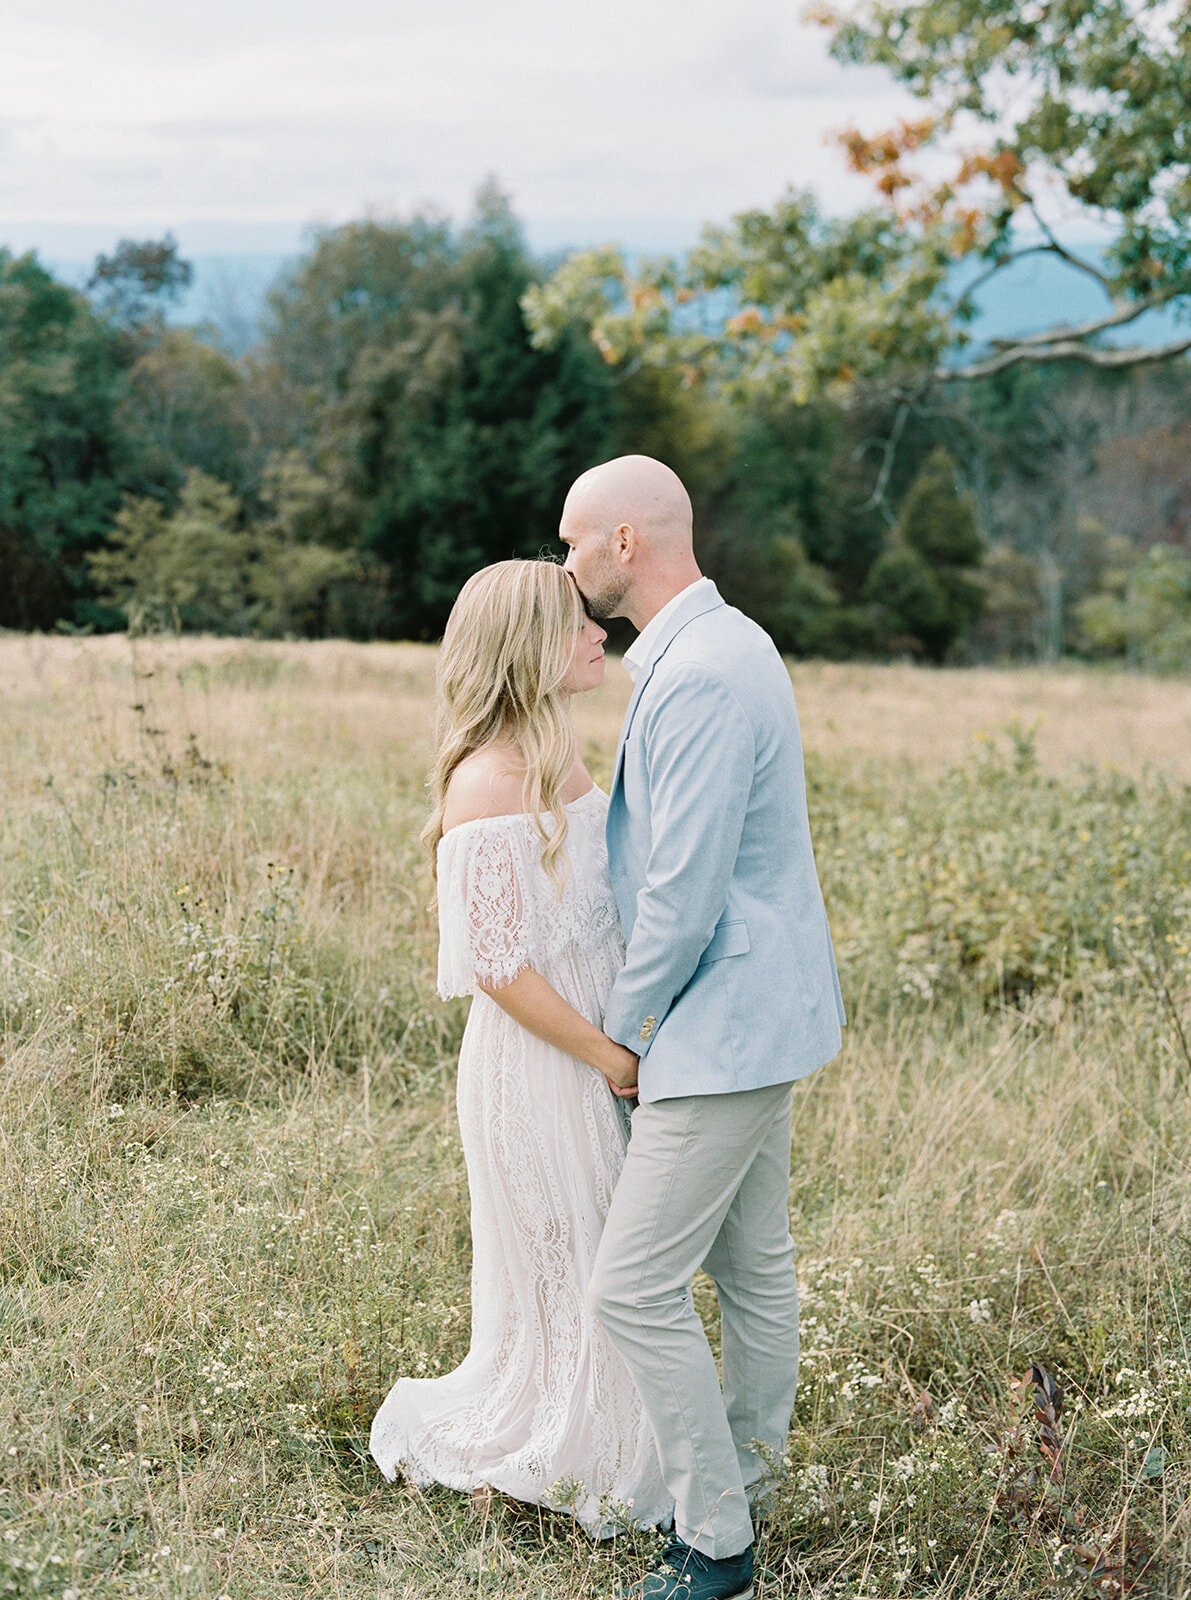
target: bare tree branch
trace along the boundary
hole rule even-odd
[[[1041,254],[1057,256],[1073,268],[1093,277],[1110,297],[1113,310],[1083,324],[1016,338],[993,338],[989,343],[995,348],[1006,350],[1054,344],[1058,340],[1081,340],[1111,328],[1126,325],[1151,310],[1161,308],[1184,291],[1169,289],[1126,303],[1112,292],[1109,277],[1088,262],[1077,256],[1061,243],[1031,204],[1030,208],[1046,237],[1046,242],[1025,247],[1002,256],[972,281],[952,305],[953,316],[970,306],[977,292],[997,275],[1024,258]]]
[[[1127,324],[1149,311],[1160,308],[1176,297],[1178,291],[1168,291],[1161,294],[1150,295],[1129,304],[1117,303],[1117,309],[1102,317],[1074,327],[1062,328],[1014,339],[996,338],[989,341],[996,348],[1017,348],[1053,343],[1060,338],[1065,341],[1082,340],[1107,329]]]
[[[1047,240],[1049,249],[1073,267],[1092,277],[1099,282],[1111,299],[1116,302],[1108,275],[1081,257],[1076,255],[1062,243],[1049,225],[1038,211],[1034,202],[1030,200],[1027,207]]]
[[[952,305],[952,313],[956,313],[972,299],[977,291],[998,274],[1018,261],[1030,256],[1040,254],[1052,255],[1056,253],[1054,247],[1049,243],[1027,246],[1002,256],[966,286],[963,292]]]
[[[877,508],[891,528],[895,526],[897,519],[886,499],[886,493],[894,465],[899,444],[908,419],[919,407],[919,403],[927,390],[930,379],[918,385],[899,405],[889,435],[881,442],[882,460],[873,489],[867,500],[858,509],[859,515]],[[858,455],[865,448],[862,444],[857,451]]]
[[[888,505],[885,496],[894,463],[899,442],[911,409],[909,402],[903,402],[898,408],[892,428],[883,445],[881,465],[871,494],[859,509],[860,514],[878,508],[890,528],[896,524],[896,517]]]
[[[1053,335],[1051,343],[1029,343],[1021,341],[991,357],[962,367],[935,369],[938,381],[973,380],[993,375],[1019,364],[1039,364],[1051,361],[1078,362],[1103,369],[1123,369],[1158,363],[1177,356],[1191,349],[1191,333],[1182,338],[1162,345],[1115,348],[1098,348],[1081,343],[1073,338]]]

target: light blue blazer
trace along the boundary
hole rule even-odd
[[[604,1020],[605,1032],[640,1055],[640,1100],[645,1103],[682,1096],[740,1091],[800,1079],[830,1060],[840,1048],[844,1009],[809,832],[800,733],[789,673],[768,635],[707,585],[679,601],[638,674],[618,748],[607,819],[610,873],[628,945],[626,961],[609,995]]]

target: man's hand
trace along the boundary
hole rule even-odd
[[[611,1078],[606,1078],[608,1085],[613,1094],[619,1098],[636,1099],[639,1094],[639,1088],[637,1084],[623,1087],[614,1082]]]
[[[609,1087],[614,1094],[622,1098],[635,1098],[639,1092],[637,1082],[639,1059],[633,1052],[609,1039],[610,1061],[601,1066]]]

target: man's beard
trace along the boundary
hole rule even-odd
[[[579,591],[583,599],[589,616],[594,620],[601,622],[625,615],[621,608],[629,587],[628,577],[614,571],[607,576],[598,588],[586,590],[581,587]]]

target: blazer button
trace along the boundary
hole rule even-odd
[[[652,1016],[647,1016],[641,1029],[639,1036],[641,1040],[648,1041],[656,1024],[656,1018]]]

